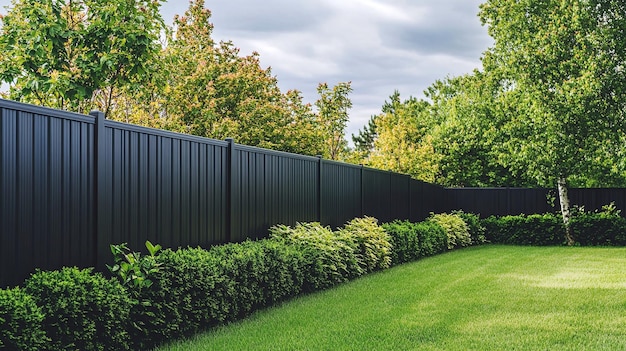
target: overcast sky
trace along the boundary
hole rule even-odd
[[[205,0],[205,6],[211,10],[215,41],[232,40],[235,46],[240,48],[242,56],[258,51],[263,69],[270,66],[282,90],[295,89],[302,91],[306,102],[314,103],[318,83],[325,82],[332,86],[339,82],[351,81],[353,86],[351,116],[347,131],[348,138],[365,124],[371,115],[379,113],[384,102],[397,89],[405,99],[410,96],[423,97],[423,90],[436,80],[471,72],[475,68],[480,68],[480,56],[493,42],[477,17],[478,7],[482,0],[228,0]],[[184,0],[168,0],[161,8],[166,23],[171,24],[175,13],[183,14],[189,3]],[[0,0],[1,13],[11,0]]]

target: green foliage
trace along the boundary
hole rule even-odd
[[[142,291],[142,299],[152,302],[144,309],[146,325],[145,333],[136,335],[136,349],[146,349],[172,338],[189,335],[208,327],[243,317],[254,310],[300,293],[310,264],[300,247],[275,240],[259,240],[215,246],[208,250],[197,248],[188,248],[175,250],[167,249],[156,257],[161,269],[154,275],[154,284]]]
[[[584,210],[575,212],[571,219],[570,224],[576,243],[582,246],[626,246],[626,218],[620,217],[620,211],[615,208],[614,203],[603,207],[602,211],[585,212]]]
[[[357,135],[352,134],[352,139],[355,146],[355,151],[363,153],[365,156],[369,156],[369,152],[370,153],[374,146],[374,142],[377,137],[376,116],[372,116],[366,125],[364,125],[362,129],[359,130]]]
[[[351,278],[362,275],[364,271],[359,262],[357,255],[358,245],[348,233],[333,232],[329,227],[325,227],[316,222],[311,223],[299,223],[294,227],[279,225],[270,228],[270,237],[276,240],[283,240],[288,243],[303,247],[306,256],[310,263],[310,267],[305,279],[305,290],[310,291],[329,287],[345,281]]]
[[[446,233],[448,239],[447,244],[448,249],[452,249],[471,245],[472,241],[468,226],[461,216],[457,214],[432,214],[427,221],[431,221],[441,226]]]
[[[564,243],[564,227],[562,219],[559,215],[550,213],[542,214],[506,216],[499,217],[491,216],[482,220],[482,223],[485,228],[486,237],[488,241],[494,243],[518,245],[533,245],[537,246],[560,245]]]
[[[211,13],[203,0],[193,0],[183,15],[176,15],[172,26],[167,33],[167,40],[158,57],[150,62],[149,82],[136,89],[129,89],[119,97],[111,118],[122,121],[217,139],[233,137],[241,144],[309,155],[322,154],[324,149],[321,125],[310,104],[303,103],[302,93],[294,89],[283,93],[278,86],[278,81],[269,68],[262,68],[259,54],[255,52],[250,55],[241,55],[240,50],[230,41],[217,42],[212,38],[213,28]]]
[[[153,245],[150,241],[146,241],[145,245],[148,251],[148,255],[143,255],[139,252],[133,252],[128,248],[126,242],[119,245],[110,245],[115,264],[112,266],[106,265],[111,272],[127,290],[132,300],[133,305],[130,311],[130,321],[133,327],[130,331],[131,335],[131,341],[134,343],[141,343],[143,339],[149,334],[149,329],[154,328],[154,312],[151,300],[144,297],[142,292],[152,286],[155,275],[159,272],[161,264],[157,260],[157,256],[161,249],[160,245]]]
[[[63,0],[16,0],[6,16],[2,20],[2,34],[0,38],[0,79],[12,85],[10,95],[12,99],[81,112],[88,112],[95,103],[107,113],[115,89],[126,87],[140,82],[147,68],[147,64],[159,50],[158,40],[163,25],[159,10],[162,0],[114,0],[110,1],[94,0],[67,1]]]
[[[468,213],[458,210],[460,211],[453,211],[452,214],[458,215],[467,224],[471,239],[471,245],[478,245],[486,243],[485,230],[480,219],[480,216],[472,213]]]
[[[395,222],[383,224],[383,227],[389,235],[392,246],[392,264],[395,265],[412,261],[446,251],[448,239],[446,233],[442,227],[435,223],[429,221],[417,223],[412,223],[408,221],[393,221]]]
[[[319,97],[315,104],[318,110],[317,122],[321,129],[324,145],[323,156],[332,160],[337,160],[341,157],[341,152],[346,148],[345,131],[349,117],[348,110],[352,107],[352,103],[348,95],[352,92],[351,82],[340,82],[331,89],[327,83],[319,83],[317,90]]]
[[[129,335],[127,331],[129,326],[129,312],[132,305],[131,300],[123,286],[116,279],[107,279],[98,273],[93,273],[91,269],[65,268],[55,271],[38,271],[25,281],[25,292],[31,295],[45,316],[43,323],[43,328],[51,341],[49,350],[124,350],[129,348]]]
[[[439,157],[433,147],[431,129],[435,123],[428,108],[430,104],[423,100],[418,100],[413,97],[401,103],[399,95],[396,91],[390,98],[391,102],[386,102],[380,115],[375,116],[375,121],[377,137],[374,141],[374,146],[364,163],[372,167],[408,174],[417,179],[433,183],[438,173],[439,165]]]
[[[17,287],[13,289],[0,290],[0,349],[35,351],[46,349],[50,340],[42,329],[42,324],[45,316],[37,305],[32,297],[25,292],[22,288]]]
[[[160,245],[154,246],[149,240],[145,244],[150,256],[142,256],[140,252],[131,252],[126,243],[118,245],[111,245],[111,251],[113,255],[115,264],[108,267],[111,272],[118,277],[121,283],[132,291],[140,292],[144,288],[149,288],[152,284],[150,277],[159,272],[159,263],[156,262],[156,256],[161,249]]]
[[[357,246],[357,256],[359,260],[359,264],[365,272],[371,272],[375,270],[389,268],[391,264],[391,253],[392,249],[389,236],[382,227],[378,225],[377,219],[370,217],[356,218],[347,223],[339,232],[341,236],[345,236],[353,239]]]

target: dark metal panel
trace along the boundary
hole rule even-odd
[[[390,173],[390,202],[389,211],[387,215],[387,221],[391,221],[397,219],[404,220],[409,219],[410,205],[410,176],[402,174],[398,174]]]
[[[100,233],[100,239],[108,243],[127,242],[132,249],[143,249],[146,239],[166,247],[193,246],[208,246],[225,240],[224,208],[225,204],[225,155],[222,143],[199,142],[197,138],[172,138],[173,134],[152,133],[151,129],[128,128],[123,124],[106,122],[107,136],[111,135],[111,140],[107,140],[107,148],[113,151],[109,167],[112,171],[112,179],[110,191],[113,195],[107,204],[110,220],[114,225],[111,233]]]
[[[21,272],[18,272],[19,267],[16,267],[16,251],[17,243],[19,239],[18,235],[17,210],[16,204],[18,195],[17,186],[18,177],[17,172],[17,120],[15,111],[3,108],[0,111],[0,194],[0,228],[1,232],[0,239],[0,269],[2,269],[2,275],[0,278],[0,289],[6,285],[13,285],[19,282]]]
[[[334,228],[342,226],[347,222],[357,217],[362,216],[362,166],[358,166],[346,164],[325,160],[320,160],[321,168],[321,222]]]
[[[73,265],[81,267],[92,266],[96,263],[93,254],[93,212],[90,202],[93,198],[93,157],[92,148],[84,143],[93,142],[93,119],[81,117],[57,111],[47,116],[51,110],[0,100],[1,117],[0,122],[0,226],[1,266],[5,267],[0,278],[0,286],[18,284],[36,268],[57,269],[64,265]]]
[[[383,171],[368,168],[364,168],[363,173],[363,214],[369,216],[377,218],[381,224],[382,223],[392,221],[394,216],[391,212],[392,203],[391,194],[391,173]]]
[[[277,224],[295,225],[296,222],[317,221],[317,159],[313,158],[238,145],[235,144],[233,154],[233,186],[232,190],[233,236],[234,241],[241,241],[247,238],[258,238],[265,237],[270,226]]]

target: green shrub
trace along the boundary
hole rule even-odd
[[[392,253],[391,251],[392,263],[395,265],[411,261],[445,251],[447,248],[447,236],[443,228],[434,222],[428,222],[412,223],[408,221],[393,221],[395,222],[383,224],[383,227],[389,235],[392,246]]]
[[[471,245],[472,242],[468,226],[462,218],[457,214],[432,214],[428,219],[428,220],[436,223],[443,228],[447,235],[448,240],[447,249],[452,249]]]
[[[570,225],[576,242],[582,246],[622,246],[626,245],[626,218],[620,217],[620,211],[616,209],[614,205],[612,204],[603,207],[602,211],[586,212],[583,210],[575,212],[571,219]]]
[[[324,227],[314,221],[313,223],[299,223],[294,227],[279,225],[270,228],[270,236],[275,240],[282,240],[288,243],[298,246],[303,249],[305,260],[308,260],[310,269],[306,272],[304,282],[304,290],[309,291],[326,288],[363,274],[364,270],[359,264],[357,256],[358,246],[348,234],[339,232],[333,233],[329,227]]]
[[[462,218],[467,225],[471,239],[471,245],[480,245],[486,243],[485,230],[480,219],[480,216],[475,214],[463,212],[464,211],[453,211],[452,213]]]
[[[491,216],[482,220],[485,230],[487,240],[493,243],[521,245],[533,245],[537,246],[560,245],[564,243],[564,227],[561,217],[557,214],[548,213],[544,214],[522,215],[497,217]]]
[[[137,344],[139,349],[146,349],[170,339],[192,334],[211,326],[240,318],[259,308],[301,293],[306,269],[310,269],[302,251],[296,246],[273,240],[248,241],[215,246],[207,250],[199,248],[188,248],[164,251],[156,258],[160,269],[153,277],[154,284],[142,291],[142,298],[152,302],[145,310],[149,314],[146,319],[148,327]]]
[[[364,218],[356,218],[347,223],[344,228],[339,231],[341,235],[353,239],[357,246],[357,256],[359,260],[359,264],[365,272],[370,272],[375,270],[388,268],[391,264],[391,249],[390,238],[383,228],[378,225],[378,220],[369,216]]]
[[[49,339],[42,329],[42,325],[44,316],[32,297],[25,292],[22,288],[17,288],[5,290],[0,290],[0,349],[34,351],[48,348]]]
[[[441,253],[446,251],[448,246],[448,235],[444,229],[438,224],[431,221],[416,223],[416,232],[418,235],[422,244],[420,246],[420,257],[426,257]]]
[[[65,268],[55,271],[38,271],[25,281],[25,291],[31,295],[44,314],[43,328],[51,341],[51,350],[124,350],[129,348],[129,335],[127,331],[129,324],[129,312],[132,302],[123,286],[116,279],[108,279],[98,273],[93,273],[91,269]]]
[[[132,349],[140,349],[145,347],[144,341],[149,339],[150,331],[154,327],[155,317],[151,300],[147,299],[143,296],[142,291],[150,287],[153,283],[154,276],[159,272],[160,265],[157,261],[157,255],[161,249],[160,245],[154,245],[148,240],[145,244],[148,251],[148,255],[143,255],[139,252],[133,252],[128,248],[126,243],[110,246],[113,257],[115,262],[113,266],[107,266],[111,272],[127,290],[132,301],[133,305],[130,311],[130,320],[132,327],[129,331],[131,342]]]

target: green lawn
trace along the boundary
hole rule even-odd
[[[588,248],[485,246],[456,251],[404,265],[364,277],[333,289],[295,299],[279,306],[261,311],[243,321],[215,329],[192,339],[171,344],[158,350],[491,350],[626,350],[626,248]]]

